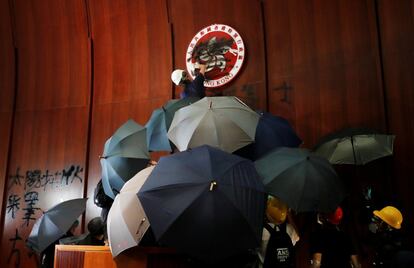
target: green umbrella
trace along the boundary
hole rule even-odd
[[[149,151],[172,151],[171,145],[168,139],[167,134],[168,129],[170,126],[174,116],[175,112],[181,108],[189,105],[199,100],[199,98],[193,97],[188,97],[186,98],[169,100],[165,105],[158,109],[154,110],[149,120],[145,126],[147,129],[147,143]]]
[[[147,166],[150,156],[147,148],[146,137],[146,129],[134,121],[130,119],[119,128],[105,143],[103,155],[100,160],[102,168],[102,184],[106,195],[114,199],[116,194],[120,191],[124,183],[134,176],[138,172]]]
[[[324,212],[330,212],[335,210],[344,197],[343,185],[332,166],[327,160],[312,153],[306,149],[281,147],[267,154],[255,162],[256,169],[262,178],[267,193],[279,198],[291,208],[297,212],[307,212],[311,211]]]
[[[232,95],[225,97],[206,97],[186,107],[182,108],[176,112],[168,133],[168,137],[176,146],[181,151],[185,150],[206,144],[212,146],[217,147],[227,152],[231,153],[242,147],[247,145],[254,141],[256,129],[259,119],[259,115],[240,100]]]
[[[385,135],[371,129],[359,128],[349,128],[328,135],[321,139],[319,143],[313,149],[314,153],[327,159],[332,164],[347,164],[362,165],[382,157],[388,156],[393,154],[393,145],[395,137],[394,135]]]

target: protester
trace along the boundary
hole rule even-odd
[[[299,239],[296,227],[286,205],[277,198],[273,197],[268,198],[266,210],[266,220],[264,227],[262,238],[262,243],[260,251],[258,255],[259,259],[259,267],[267,268],[268,267],[295,267],[295,257],[294,246]]]
[[[54,267],[54,261],[55,245],[59,244],[59,240],[62,239],[74,236],[75,231],[76,229],[79,225],[79,221],[77,219],[71,226],[70,228],[65,234],[50,245],[41,253],[41,267],[43,268],[47,268]]]
[[[372,221],[369,225],[369,231],[373,234],[369,237],[369,241],[375,252],[374,255],[374,259],[372,264],[376,267],[405,267],[409,263],[413,264],[414,253],[407,248],[405,241],[405,237],[401,230],[403,219],[403,215],[398,208],[391,206],[386,206],[380,210],[374,210],[373,213]],[[407,266],[410,267],[414,267],[414,266]]]
[[[179,94],[181,98],[190,97],[197,97],[201,98],[205,97],[205,88],[204,86],[206,66],[207,65],[195,63],[198,71],[196,77],[191,81],[188,74],[185,70],[177,69],[172,72],[171,78],[175,85],[179,86],[179,85],[184,87],[183,91]]]
[[[312,257],[311,264],[313,268],[325,267],[346,268],[350,267],[359,268],[361,267],[356,250],[351,240],[350,236],[340,229],[339,226],[343,217],[343,211],[341,207],[338,207],[333,213],[325,214],[318,214],[318,222],[321,226],[316,232],[311,235],[310,246]]]
[[[78,245],[90,245],[101,246],[105,245],[105,241],[104,237],[105,229],[106,226],[104,222],[101,217],[96,217],[92,219],[88,222],[87,228],[89,232],[89,233],[83,240],[79,241]]]

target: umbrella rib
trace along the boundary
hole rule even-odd
[[[157,187],[152,188],[148,190],[143,191],[146,192],[155,192],[165,190],[175,189],[188,187],[190,186],[206,184],[206,185],[208,184],[209,186],[210,182],[202,182],[200,183],[184,183],[170,184],[164,185]]]

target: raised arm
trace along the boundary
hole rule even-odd
[[[206,69],[206,65],[204,64],[199,64],[199,73],[201,73],[204,77]]]

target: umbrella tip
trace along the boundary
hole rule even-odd
[[[210,101],[209,109],[213,108],[212,107],[212,101]]]
[[[210,187],[209,191],[213,191],[216,186],[217,186],[217,182],[213,180],[212,182],[211,180]]]

